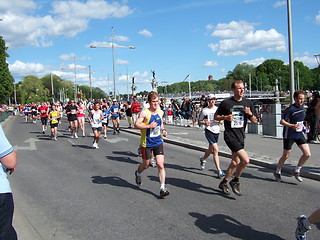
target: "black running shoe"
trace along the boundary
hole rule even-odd
[[[221,189],[224,194],[229,195],[230,195],[230,193],[229,189],[227,185],[227,183],[225,183],[221,182],[219,185],[219,189]]]
[[[231,181],[229,182],[231,183],[229,183],[231,187],[231,188],[234,193],[235,194],[239,196],[241,196],[240,189],[240,184],[239,182]]]
[[[118,127],[116,130],[118,133],[119,134],[120,133],[120,129]]]
[[[137,173],[139,172],[135,171],[135,180],[136,184],[140,187],[142,183],[142,181],[141,176],[138,176]]]
[[[168,196],[169,195],[169,191],[165,188],[163,189],[161,189],[160,192],[160,196],[163,197]]]

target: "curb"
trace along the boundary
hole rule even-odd
[[[203,147],[181,142],[179,142],[175,140],[164,138],[164,142],[175,145],[194,150],[202,152],[204,152],[208,149]],[[253,158],[249,158],[251,164],[262,167],[267,168],[272,170],[276,170],[276,164],[270,163],[263,161],[260,159]],[[320,181],[320,175],[301,170],[301,171],[300,175],[305,178],[307,178],[313,180]],[[222,156],[227,158],[231,158],[232,156],[229,152],[221,151],[219,151],[219,156]],[[294,169],[291,167],[283,166],[282,171],[291,175],[292,175],[291,171]],[[122,131],[140,136],[140,132],[137,132],[133,130],[127,129],[123,129],[122,127],[121,131]]]

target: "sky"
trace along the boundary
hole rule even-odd
[[[288,32],[287,1],[267,0],[118,0],[82,0],[62,1],[40,0],[0,0],[0,34],[6,41],[9,69],[16,82],[22,81],[26,75],[35,75],[40,78],[51,73],[58,75],[63,79],[74,81],[79,85],[89,85],[89,75],[88,66],[92,67],[92,87],[99,87],[106,92],[113,91],[115,74],[116,92],[124,94],[131,93],[131,81],[134,76],[138,91],[151,91],[152,70],[159,86],[183,81],[189,74],[187,81],[206,80],[210,74],[216,80],[221,79],[238,64],[245,62],[257,66],[267,59],[280,59],[287,65],[289,61],[288,44]],[[292,18],[292,28],[294,60],[301,61],[310,68],[318,67],[314,54],[320,54],[320,0],[291,0]],[[112,52],[112,42],[114,42],[114,56]],[[90,48],[91,44],[98,47]],[[128,46],[135,46],[134,50]]]

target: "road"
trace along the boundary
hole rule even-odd
[[[239,197],[233,194],[226,196],[222,194],[217,187],[220,180],[215,177],[212,160],[207,162],[208,168],[203,171],[199,170],[199,158],[200,152],[169,144],[165,145],[167,184],[170,194],[166,199],[159,199],[159,186],[156,169],[150,167],[143,175],[143,186],[139,189],[134,183],[134,172],[141,160],[136,153],[139,142],[138,136],[123,132],[114,136],[109,133],[108,140],[102,140],[97,150],[91,149],[92,139],[88,137],[70,140],[65,122],[59,126],[60,134],[57,142],[50,140],[48,136],[42,134],[40,124],[24,124],[22,118],[16,116],[6,125],[5,131],[12,144],[18,149],[19,163],[17,170],[10,178],[14,194],[18,220],[23,218],[23,223],[18,224],[17,230],[21,240],[29,240],[25,231],[34,232],[32,240],[41,239],[75,240],[128,239],[217,239],[271,240],[293,239],[297,216],[310,213],[319,206],[319,182],[305,179],[303,183],[297,183],[293,177],[287,176],[284,183],[278,183],[274,181],[270,170],[252,165],[247,168],[241,180],[241,188],[243,196]],[[320,232],[315,226],[312,232],[308,233],[309,239],[316,239]],[[228,166],[230,159],[221,157],[221,164],[224,169]]]

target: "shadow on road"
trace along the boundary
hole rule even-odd
[[[235,219],[229,216],[221,214],[216,214],[209,217],[200,213],[190,212],[189,215],[196,218],[195,225],[203,231],[207,233],[214,234],[220,234],[224,233],[238,239],[249,240],[286,240],[276,235],[255,230],[249,226],[245,225],[241,223]]]
[[[131,164],[135,164],[136,166],[136,164],[141,162],[137,161],[136,161],[130,158],[131,157],[127,157],[123,156],[123,157],[118,156],[120,157],[110,156],[106,156],[106,158],[110,160],[119,162],[123,162]]]
[[[159,199],[159,196],[156,194],[148,190],[139,188],[139,187],[119,177],[113,176],[107,177],[97,176],[93,176],[92,179],[92,183],[97,184],[106,184],[118,187],[130,188],[136,190],[138,190],[151,195]]]
[[[189,190],[206,194],[210,194],[219,195],[228,199],[235,200],[236,200],[236,198],[224,194],[219,190],[209,187],[207,187],[198,183],[192,182],[188,180],[175,178],[166,178],[166,182],[171,185],[184,189],[188,189]],[[158,177],[154,176],[148,176],[148,178],[152,181],[158,181]]]
[[[131,152],[119,151],[113,151],[113,154],[123,155],[133,157],[138,157],[139,155],[135,153]]]

